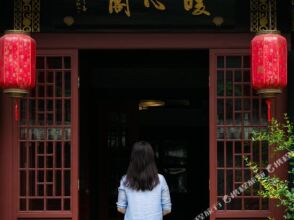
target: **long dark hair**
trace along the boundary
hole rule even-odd
[[[143,191],[148,190],[150,191],[159,183],[158,172],[155,161],[154,154],[152,147],[148,142],[144,141],[141,141],[134,143],[131,155],[129,166],[127,172],[126,179],[124,183],[129,188],[136,190],[141,190]]]

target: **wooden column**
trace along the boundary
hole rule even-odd
[[[287,90],[289,95],[287,100],[288,106],[288,110],[287,108],[289,118],[290,118],[293,124],[294,121],[294,101],[292,95],[293,93],[294,95],[294,77],[292,73],[294,70],[294,53],[292,50],[290,53],[289,51],[288,62],[288,85]],[[294,185],[293,183],[294,179],[294,175],[290,175],[289,179],[289,183],[290,181],[292,188]],[[294,166],[294,160],[291,160],[289,164],[289,170],[291,170]]]
[[[15,133],[16,123],[14,120],[14,115],[12,109],[12,104],[10,99],[5,94],[4,96],[1,90],[0,95],[0,219],[7,219],[16,220],[16,211],[15,211],[17,204],[15,192],[18,191],[15,189],[18,179],[15,170],[16,159],[15,155],[16,145],[16,140]]]
[[[289,52],[288,61],[288,87],[287,85],[288,94],[291,94],[288,97],[288,112],[289,116],[293,121],[294,117],[294,103],[293,96],[291,96],[294,92],[294,77],[292,73],[294,70],[294,52],[292,51]]]

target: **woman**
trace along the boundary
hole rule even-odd
[[[163,220],[162,216],[171,212],[171,205],[169,189],[164,177],[158,173],[155,161],[153,149],[149,143],[144,141],[134,143],[132,151],[129,166],[126,175],[122,177],[118,191],[118,195],[117,208],[118,212],[125,214],[124,220]]]

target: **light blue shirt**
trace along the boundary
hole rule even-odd
[[[124,220],[162,220],[163,218],[162,216],[163,210],[171,210],[171,203],[169,189],[165,179],[161,174],[158,174],[159,178],[159,184],[150,191],[137,191],[125,186],[124,183],[126,176],[123,176],[120,182],[120,185],[118,189],[118,196],[117,207],[125,209],[126,211],[124,218]]]

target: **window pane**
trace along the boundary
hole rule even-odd
[[[66,71],[64,75],[65,87],[65,95],[66,97],[70,97],[71,95],[71,72],[67,71]]]
[[[217,71],[217,95],[220,96],[224,96],[224,71]]]
[[[61,210],[61,200],[59,199],[47,199],[47,210]]]
[[[216,172],[218,172],[217,177],[217,181],[218,183],[217,188],[218,192],[217,195],[219,196],[223,196],[224,194],[224,170],[219,170]]]
[[[45,61],[44,57],[40,57],[38,56],[36,60],[36,65],[37,69],[44,69],[45,67],[45,63],[44,65]]]
[[[243,57],[239,56],[228,56],[226,61],[227,67],[228,68],[241,68],[241,58]]]
[[[29,95],[20,101],[20,113],[21,117],[19,131],[19,179],[19,204],[20,210],[29,211],[71,210],[71,168],[72,164],[71,157],[72,150],[71,135],[71,72],[71,57],[53,56],[37,56],[37,82],[36,89],[32,90]]]
[[[227,71],[226,74],[226,79],[225,83],[226,89],[225,88],[226,92],[226,96],[232,96],[232,92],[233,88],[232,89],[233,81],[233,72],[231,71]]]
[[[218,183],[217,187],[219,199],[221,198],[220,193],[223,193],[222,188],[228,193],[237,188],[245,181],[250,180],[252,174],[244,162],[244,156],[256,163],[260,168],[264,168],[268,160],[268,145],[265,143],[251,142],[251,136],[253,129],[259,130],[264,129],[267,124],[266,111],[267,109],[263,100],[251,89],[250,74],[250,56],[224,56],[218,57],[216,73],[217,79],[217,97],[215,101],[217,102],[217,120],[216,124],[218,141],[216,146],[217,160],[217,174]],[[257,192],[260,188],[259,184],[255,184],[224,207],[225,210],[254,210],[268,208],[266,200],[263,204],[261,198],[257,196]]]
[[[219,68],[223,68],[224,66],[224,57],[222,56],[218,56],[217,59],[217,67]]]
[[[32,211],[37,210],[43,210],[44,208],[44,203],[43,199],[30,199],[29,202],[29,210],[34,210]]]
[[[71,67],[71,57],[67,56],[65,57],[64,58],[64,68],[66,69],[70,69]]]
[[[62,58],[60,57],[48,57],[47,60],[47,68],[50,69],[62,69]]]
[[[221,125],[224,123],[224,100],[222,99],[218,99],[217,102],[217,110],[218,120],[218,124]]]

